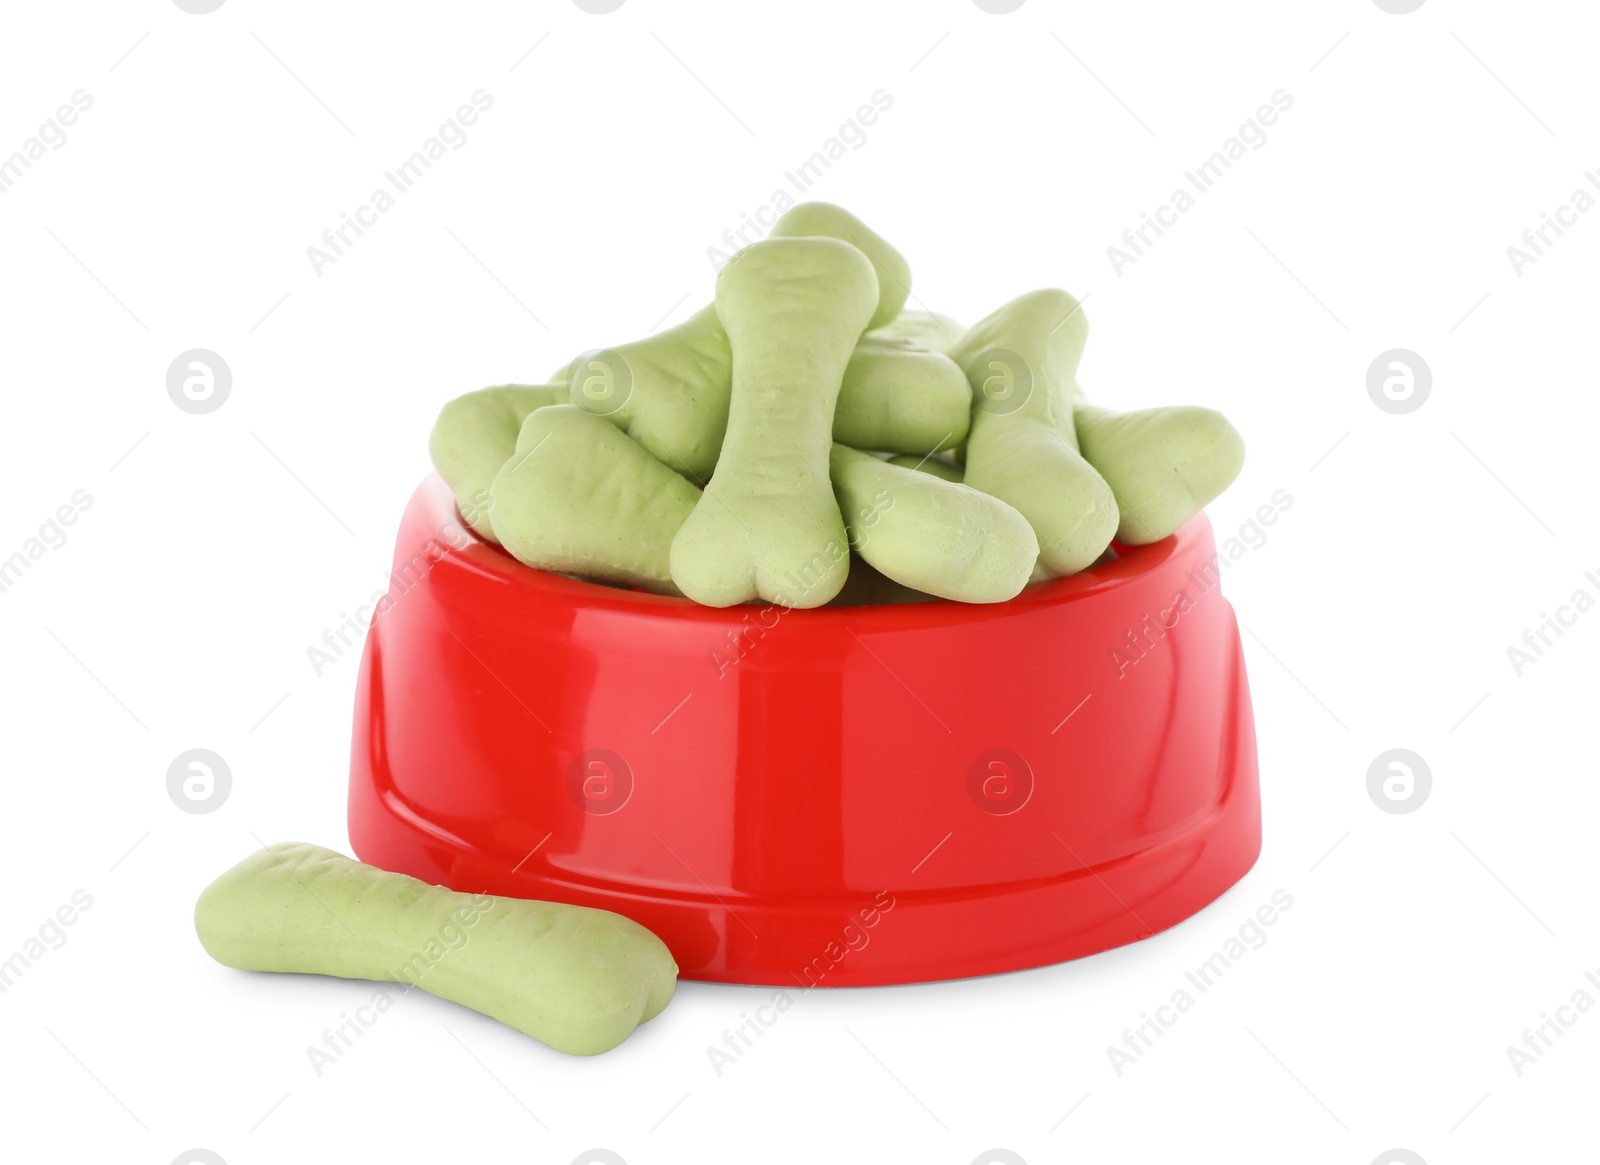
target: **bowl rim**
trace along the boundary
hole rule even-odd
[[[462,515],[452,491],[436,471],[417,489],[428,507],[429,525],[436,529],[450,528],[454,537],[447,539],[442,557],[530,593],[542,593],[588,609],[666,618],[687,622],[743,623],[750,612],[778,611],[783,617],[822,626],[853,624],[844,630],[866,629],[887,631],[982,622],[1050,606],[1084,600],[1144,580],[1175,558],[1182,559],[1213,540],[1210,523],[1203,510],[1169,537],[1142,546],[1112,542],[1113,559],[1073,575],[1029,584],[1018,596],[1000,603],[970,603],[938,598],[910,603],[789,608],[773,602],[752,602],[724,608],[708,607],[688,598],[602,584],[529,566],[475,531]]]

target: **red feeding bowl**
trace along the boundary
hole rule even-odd
[[[447,487],[433,476],[412,497],[399,532],[391,589],[373,619],[358,683],[349,807],[351,843],[363,861],[465,891],[564,901],[623,913],[663,937],[687,979],[789,986],[854,986],[960,978],[1055,963],[1144,938],[1196,913],[1244,875],[1260,852],[1260,817],[1253,721],[1235,616],[1219,591],[1212,531],[1202,515],[1171,537],[1070,578],[1035,585],[1005,604],[922,603],[787,611],[754,605],[721,610],[532,570],[464,529]]]

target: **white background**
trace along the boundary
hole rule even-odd
[[[7,1158],[167,1163],[193,1145],[247,1163],[485,1159],[565,1163],[597,1144],[629,1161],[968,1161],[997,1146],[1030,1161],[1191,1159],[1368,1164],[1396,1146],[1441,1163],[1591,1159],[1600,1013],[1589,1012],[1519,1078],[1505,1052],[1600,969],[1594,863],[1597,612],[1588,613],[1519,678],[1505,651],[1600,571],[1594,480],[1597,213],[1585,216],[1519,276],[1505,251],[1600,168],[1592,5],[1434,1],[1395,16],[1367,1],[1026,5],[1002,16],[963,1],[778,5],[636,1],[594,16],[563,0],[440,5],[237,0],[195,16],[164,0],[5,6],[0,155],[9,154],[81,88],[94,105],[0,200],[0,331],[4,344],[0,558],[18,549],[79,489],[93,504],[0,600],[7,763],[0,958],[21,947],[78,888],[94,903],[0,1000]],[[1224,579],[1243,626],[1259,729],[1266,845],[1254,872],[1202,915],[1144,943],[1059,967],[958,984],[809,994],[720,1078],[705,1051],[769,992],[685,983],[670,1010],[609,1056],[572,1060],[457,1006],[412,995],[318,1079],[304,1050],[371,992],[367,984],[232,973],[203,956],[189,914],[201,887],[264,840],[308,839],[342,849],[354,654],[314,676],[305,651],[382,583],[401,507],[426,468],[426,434],[443,400],[484,384],[540,380],[579,349],[633,338],[686,316],[712,294],[708,252],[880,88],[894,104],[810,193],[850,207],[909,256],[917,303],[970,322],[1023,289],[1058,284],[1087,299],[1086,387],[1116,407],[1193,402],[1223,408],[1247,437],[1250,464],[1210,514],[1220,534],[1235,531],[1280,488],[1294,504]],[[479,88],[495,99],[469,138],[319,277],[305,252]],[[1120,1077],[1105,1053],[1280,887],[1294,900],[1267,938]],[[1280,88],[1294,106],[1146,255],[1117,275],[1105,252]],[[196,746],[216,750],[233,770],[231,798],[206,816],[178,811],[164,784],[171,759]],[[168,364],[196,346],[222,354],[234,374],[231,397],[208,416],[180,412],[165,392]],[[1372,758],[1398,746],[1427,759],[1433,794],[1410,815],[1381,812],[1365,789]],[[1396,346],[1427,360],[1433,394],[1408,416],[1380,411],[1366,391],[1368,365]]]

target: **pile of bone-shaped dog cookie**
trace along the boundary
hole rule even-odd
[[[473,529],[531,567],[725,606],[759,600],[789,608],[941,598],[970,602],[1004,602],[1031,583],[1083,571],[1106,556],[1111,543],[1146,544],[1169,536],[1230,484],[1242,468],[1243,442],[1228,421],[1213,410],[1184,406],[1120,413],[1089,405],[1075,379],[1088,328],[1079,303],[1062,290],[1023,294],[966,330],[935,312],[902,311],[912,280],[904,257],[853,215],[827,203],[805,203],[791,208],[763,240],[734,255],[718,275],[714,302],[678,326],[633,343],[584,353],[545,384],[491,387],[453,400],[442,411],[429,442],[432,458]]]

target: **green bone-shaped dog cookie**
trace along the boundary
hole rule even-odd
[[[713,304],[673,327],[640,340],[580,356],[570,366],[570,402],[581,409],[608,419],[661,461],[702,481],[714,468],[725,430],[732,370],[728,339]]]
[[[701,482],[713,471],[726,429],[733,370],[726,332],[713,304],[672,328],[641,340],[581,355],[554,377],[571,380],[570,403],[611,420],[659,459]],[[970,393],[955,393],[953,370],[917,344],[871,344],[863,358],[847,370],[838,399],[836,439],[885,451],[925,453],[948,432],[957,434],[947,444],[958,442],[967,429]],[[909,291],[910,270],[898,252],[847,211],[824,203],[804,203],[789,210],[772,229],[773,237],[826,237],[854,244],[860,238],[873,248],[875,272],[884,272],[874,319],[893,320]]]
[[[195,907],[195,928],[206,951],[220,963],[245,970],[318,974],[408,984],[482,1012],[567,1054],[592,1055],[616,1047],[639,1025],[663,1011],[675,989],[677,968],[664,942],[640,925],[608,911],[552,903],[459,893],[369,866],[315,845],[287,843],[261,849],[220,876],[203,891]]]
[[[769,232],[769,238],[826,237],[849,243],[862,252],[872,264],[878,284],[878,301],[867,328],[879,328],[888,325],[898,317],[910,293],[911,275],[909,264],[899,252],[852,213],[838,206],[823,202],[806,202],[794,206],[779,218]]]
[[[433,465],[453,491],[461,514],[479,536],[496,541],[488,513],[491,485],[496,474],[513,453],[524,420],[533,410],[566,401],[570,391],[565,383],[532,386],[506,385],[482,389],[451,400],[443,407],[430,434],[429,451]]]
[[[1054,577],[1087,569],[1106,550],[1118,526],[1118,512],[1111,488],[1079,451],[1072,418],[1072,389],[1088,328],[1079,304],[1063,290],[1040,290],[1017,297],[969,329],[951,355],[967,372],[974,395],[974,411],[966,449],[964,483],[1009,502],[1027,518],[1039,539],[1041,571]]]
[[[873,264],[856,247],[828,238],[767,239],[740,252],[724,267],[717,282],[716,306],[732,345],[734,371],[727,432],[718,465],[693,513],[679,530],[671,548],[671,575],[685,595],[706,605],[724,607],[758,598],[790,607],[817,607],[831,600],[843,586],[848,570],[848,540],[828,478],[834,408],[845,367],[879,298]]]
[[[905,340],[864,335],[855,347],[843,375],[833,422],[833,440],[858,448],[898,452],[914,452],[919,456],[956,447],[968,434],[972,399],[970,387],[961,367],[942,353]]]
[[[1134,546],[1158,541],[1173,533],[1231,485],[1242,469],[1245,451],[1242,437],[1219,411],[1194,406],[1175,406],[1122,413],[1089,405],[1075,385],[1074,421],[1082,454],[1107,481],[1116,499],[1120,515],[1117,540]]]
[[[831,451],[831,479],[855,552],[866,562],[892,580],[921,592],[959,601],[977,603],[1001,602],[1016,596],[1026,586],[1039,555],[1039,545],[1031,525],[1016,509],[995,497],[931,474],[895,465],[836,443]]]
[[[532,567],[637,586],[662,593],[676,593],[669,566],[669,554],[675,534],[695,508],[701,494],[688,480],[655,458],[619,429],[573,406],[557,405],[536,410],[526,418],[513,453],[492,481],[490,513],[496,537],[510,554]]]

